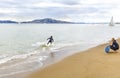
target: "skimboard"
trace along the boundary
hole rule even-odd
[[[41,46],[42,48],[45,47],[49,47],[45,44],[42,44]]]
[[[108,53],[109,53],[110,49],[110,46],[106,46],[105,48],[105,52]]]
[[[53,45],[41,44],[40,46],[43,48],[49,48],[53,47]]]

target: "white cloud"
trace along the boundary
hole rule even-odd
[[[29,20],[41,18],[45,18],[47,17],[60,19],[72,21],[86,21],[90,22],[95,21],[106,21],[110,19],[112,15],[115,19],[115,21],[120,21],[119,17],[120,11],[120,6],[119,0],[0,0],[0,19],[5,19],[22,20]]]
[[[18,9],[17,11],[16,8],[0,8],[0,13],[8,14],[11,13],[18,13]]]
[[[81,3],[84,4],[93,4],[91,5],[98,4],[103,4],[108,5],[109,4],[110,5],[119,4],[119,0],[81,0]]]
[[[47,2],[43,2],[41,3],[42,2],[33,4],[34,7],[69,7],[69,6],[59,3]]]

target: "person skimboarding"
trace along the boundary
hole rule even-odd
[[[48,40],[47,45],[50,44],[52,44],[54,41],[53,36],[51,36],[46,40]]]

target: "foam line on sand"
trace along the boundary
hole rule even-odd
[[[104,52],[104,49],[107,44],[103,44],[101,45],[100,45],[96,47],[90,49],[86,51],[74,54],[75,55],[70,56],[55,64],[49,66],[41,70],[33,72],[33,73],[26,77],[29,78],[120,78],[120,50],[116,51],[118,52],[114,52],[108,53],[108,54]],[[120,39],[117,39],[118,43],[120,43]]]

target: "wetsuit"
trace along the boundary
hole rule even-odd
[[[52,45],[53,40],[54,42],[53,37],[51,37],[46,40],[50,39],[49,40],[47,44],[51,43]]]
[[[112,44],[111,46],[110,44],[110,48],[115,51],[119,49],[119,45],[116,41],[115,39]]]

